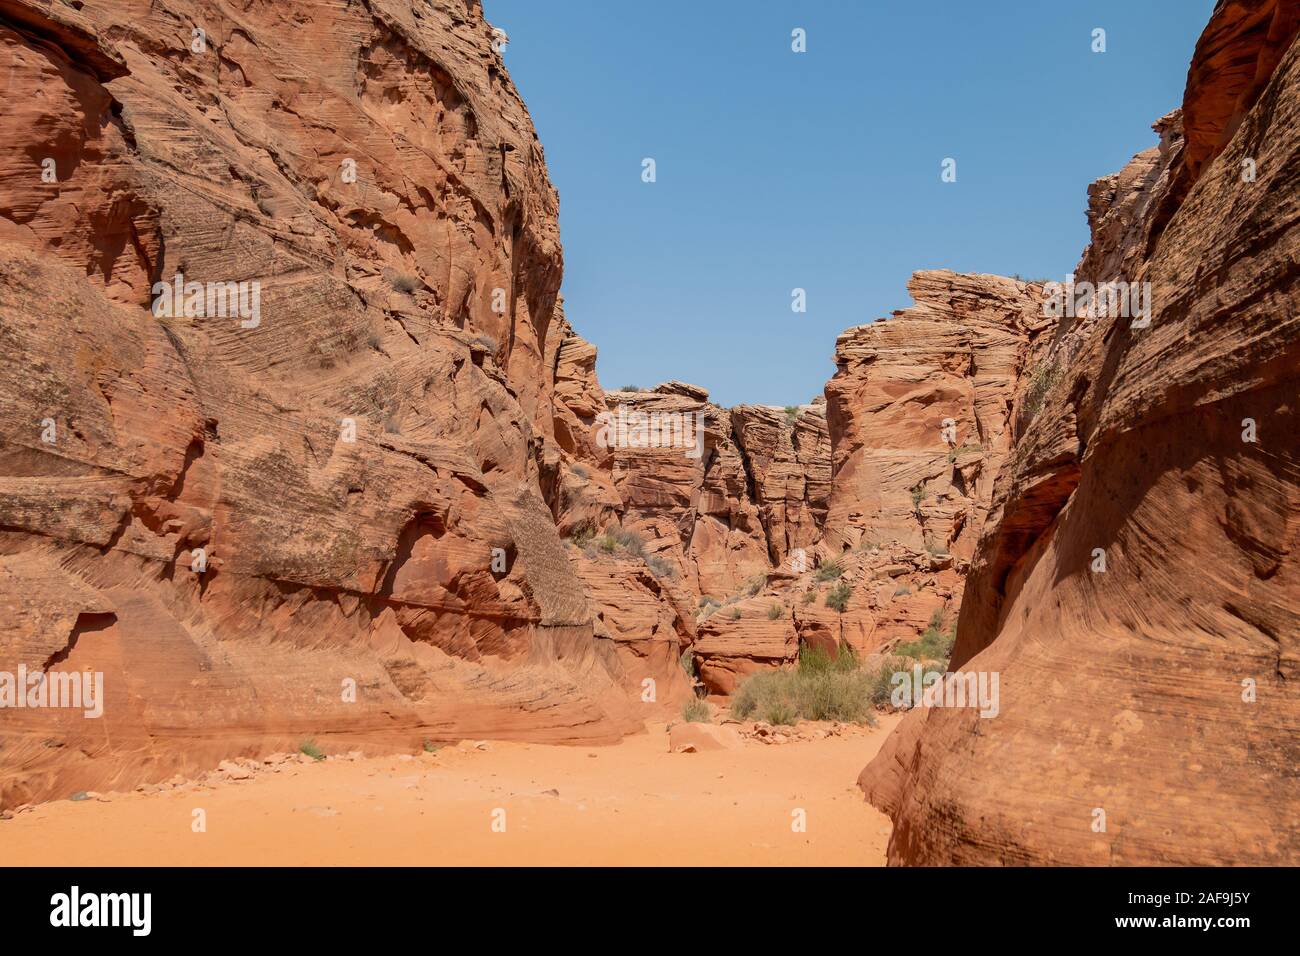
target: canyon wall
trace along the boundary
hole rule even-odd
[[[87,2],[0,0],[0,68],[7,99],[0,129],[0,672],[105,675],[104,715],[10,706],[0,709],[0,804],[134,784],[315,738],[328,748],[490,735],[542,740],[611,740],[639,726],[643,708],[611,637],[595,626],[590,589],[555,529],[575,449],[564,427],[584,398],[573,379],[584,362],[556,300],[562,273],[556,197],[536,135],[476,0],[297,5],[194,0]],[[616,507],[609,487],[589,510]],[[159,297],[174,283],[181,287],[174,306]]]
[[[784,425],[778,410],[732,409],[731,420],[755,481],[764,516],[784,515],[782,524],[766,521],[774,570],[716,609],[706,607],[693,648],[707,689],[730,694],[748,673],[793,663],[801,646],[816,646],[835,654],[843,646],[865,656],[956,620],[966,575],[991,497],[994,477],[1011,444],[1014,401],[1023,374],[1050,321],[1042,316],[1042,285],[1008,278],[931,271],[915,273],[909,287],[916,304],[886,318],[845,331],[835,345],[836,374],[825,388],[826,404],[812,406]],[[847,606],[838,610],[826,603],[832,589],[843,582],[850,590]],[[813,469],[799,455],[807,447],[818,449]],[[782,434],[779,446],[766,436]]]
[[[761,589],[792,553],[811,566],[830,498],[830,444],[824,406],[718,408],[700,387],[670,381],[652,390],[605,395],[596,372],[596,349],[573,332],[558,295],[563,269],[555,195],[536,134],[477,0],[308,6],[204,0],[0,0],[0,69],[10,106],[0,118],[0,669],[0,805],[153,781],[313,739],[328,750],[486,736],[553,741],[609,741],[677,708],[697,688],[683,656],[699,638],[700,599]],[[601,420],[627,413],[698,416],[704,430],[696,453],[607,441]],[[24,672],[47,688],[104,675],[103,715],[86,719],[77,708],[29,707]],[[789,618],[776,657],[743,642],[717,672],[788,662],[798,647]]]
[[[840,335],[825,395],[799,407],[716,406],[704,388],[683,382],[605,393],[595,350],[564,315],[558,205],[540,145],[477,0],[296,5],[224,0],[0,0],[0,73],[8,93],[0,130],[0,705],[6,674],[105,675],[102,717],[71,709],[0,706],[0,805],[131,786],[314,740],[328,750],[489,737],[565,742],[612,741],[701,692],[728,695],[751,673],[792,664],[805,645],[870,655],[936,626],[958,628],[952,665],[1001,673],[999,718],[946,709],[911,713],[860,782],[895,819],[892,862],[1257,862],[1296,857],[1296,667],[1296,118],[1300,98],[1293,4],[1239,0],[1218,7],[1191,63],[1184,106],[1155,123],[1160,143],[1088,190],[1092,237],[1075,279],[1150,281],[1157,311],[1148,329],[1102,315],[1049,316],[1042,282],[928,270],[912,277],[913,306]],[[643,423],[672,423],[683,442],[646,441]]]
[[[889,860],[914,864],[1281,864],[1300,858],[1295,808],[1300,799],[1300,547],[1297,404],[1300,387],[1300,320],[1296,316],[1300,254],[1300,47],[1294,3],[1234,0],[1219,4],[1192,57],[1183,108],[1156,123],[1161,143],[1089,190],[1092,237],[1075,280],[1150,282],[1154,303],[1149,325],[1102,309],[1060,319],[1034,350],[1035,369],[1018,396],[1014,444],[1002,464],[967,582],[951,667],[1000,674],[1000,713],[987,721],[971,708],[926,708],[912,712],[859,780],[869,798],[895,819]]]

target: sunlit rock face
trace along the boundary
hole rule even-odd
[[[53,709],[1,709],[0,804],[121,786],[312,739],[382,745],[487,734],[542,740],[610,740],[638,725],[638,688],[628,686],[614,641],[595,635],[591,596],[555,526],[559,461],[586,456],[565,429],[581,411],[583,359],[556,304],[562,271],[555,197],[531,121],[505,70],[478,2],[293,4],[120,0],[77,4],[8,0],[0,5],[0,75],[7,88],[0,128],[0,514],[0,669],[104,674],[103,716]]]
[[[1154,303],[1149,323],[1115,314],[1064,317],[1035,350],[1035,362],[1052,370],[1029,415],[1018,415],[1014,446],[1002,464],[967,582],[952,668],[1001,674],[1001,707],[996,719],[982,719],[971,708],[932,708],[911,713],[859,780],[870,799],[895,817],[889,857],[894,863],[1293,864],[1300,852],[1295,815],[1300,733],[1300,584],[1297,468],[1300,331],[1295,306],[1300,239],[1295,212],[1300,121],[1300,56],[1291,4],[1229,2],[1219,4],[1193,58],[1183,109],[1155,124],[1162,142],[1089,191],[1093,240],[1078,270],[1078,280],[1150,282]]]

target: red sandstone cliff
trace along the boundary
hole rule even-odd
[[[917,272],[912,307],[840,335],[825,399],[794,409],[716,406],[693,384],[605,394],[594,349],[563,316],[557,206],[538,141],[475,0],[295,8],[199,0],[0,1],[0,66],[11,106],[0,120],[0,669],[105,673],[105,715],[0,709],[0,804],[124,786],[315,738],[329,747],[489,736],[566,741],[612,739],[692,694],[683,651],[708,691],[727,695],[751,672],[791,664],[804,644],[871,653],[961,614],[954,665],[999,669],[1005,700],[996,721],[947,710],[913,714],[862,779],[870,797],[895,815],[894,862],[1223,862],[1294,858],[1296,707],[1294,223],[1295,7],[1263,0],[1220,4],[1193,60],[1184,107],[1157,122],[1160,144],[1088,190],[1093,237],[1076,278],[1151,280],[1160,312],[1149,330],[1093,316],[1062,322],[1043,315],[1043,286],[995,276]],[[180,274],[189,282],[259,282],[259,318],[153,315],[154,283]],[[699,453],[602,440],[602,420],[624,414],[700,417]],[[852,593],[843,613],[828,607],[817,567],[835,562]],[[1109,557],[1104,575],[1087,570],[1096,546]],[[1251,710],[1240,699],[1245,677],[1259,687]],[[1098,806],[1109,814],[1105,834],[1090,829]],[[1260,441],[1239,440],[1249,417]]]
[[[324,742],[494,734],[552,740],[610,739],[637,725],[635,688],[627,686],[613,642],[594,631],[588,587],[563,548],[549,504],[563,497],[566,381],[555,381],[553,357],[572,335],[555,305],[562,269],[554,194],[534,131],[475,0],[299,6],[191,0],[66,3],[4,0],[0,4],[0,73],[8,87],[0,128],[0,587],[0,670],[103,671],[108,702],[100,720],[57,711],[4,709],[0,803],[127,784],[313,736]],[[152,315],[154,281],[259,284],[259,315]]]
[[[555,195],[535,133],[475,0],[292,7],[199,0],[66,3],[0,0],[0,67],[11,106],[0,120],[0,600],[0,672],[104,673],[105,716],[5,707],[0,803],[127,785],[313,737],[327,746],[487,735],[550,740],[609,740],[692,692],[679,658],[694,643],[700,594],[736,592],[821,534],[831,458],[822,410],[719,409],[702,389],[671,382],[648,394],[605,396],[595,372],[596,350],[574,333],[557,298],[562,272]],[[599,416],[620,407],[703,416],[702,453],[610,446],[599,441]],[[594,549],[614,531],[635,546]],[[178,282],[176,309],[158,302]]]
[[[896,863],[1218,864],[1295,862],[1300,851],[1294,811],[1300,796],[1300,691],[1300,608],[1296,400],[1300,390],[1300,338],[1295,311],[1300,243],[1295,197],[1300,193],[1300,53],[1294,4],[1234,1],[1219,4],[1192,60],[1183,110],[1157,123],[1163,142],[1090,190],[1093,240],[1078,269],[1078,279],[1149,281],[1156,301],[1149,328],[1115,315],[1062,320],[1035,357],[1048,374],[1000,471],[964,598],[952,667],[1001,674],[1001,713],[987,721],[967,709],[921,709],[910,715],[860,780],[870,799],[895,817],[889,857]]]

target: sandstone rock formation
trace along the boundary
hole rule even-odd
[[[694,641],[701,594],[735,595],[818,538],[829,492],[830,451],[823,409],[717,408],[702,388],[672,381],[650,392],[606,396],[596,375],[596,349],[573,332],[557,296],[563,268],[556,208],[540,145],[475,0],[412,4],[383,0],[303,10],[218,2],[0,0],[0,69],[13,107],[0,118],[0,395],[0,595],[0,671],[104,673],[106,713],[93,721],[54,709],[0,709],[7,742],[0,764],[0,804],[163,778],[312,737],[327,746],[493,735],[560,741],[610,739],[693,692],[680,658]],[[601,418],[624,407],[638,413],[699,415],[705,426],[698,454],[601,442]]]
[[[1038,351],[1048,383],[1026,415],[1000,471],[963,601],[953,667],[1001,674],[1001,709],[997,719],[982,720],[970,709],[926,709],[911,713],[859,781],[870,799],[895,818],[889,858],[895,863],[1278,864],[1300,859],[1295,807],[1300,799],[1300,608],[1296,397],[1300,390],[1300,327],[1295,312],[1300,236],[1296,212],[1300,143],[1300,45],[1294,41],[1294,4],[1220,2],[1193,58],[1183,110],[1157,123],[1163,142],[1090,191],[1093,240],[1078,269],[1079,279],[1151,282],[1155,306],[1149,327],[1110,313],[1063,319]]]
[[[912,277],[914,306],[840,335],[826,395],[798,408],[711,404],[706,388],[681,382],[608,394],[599,383],[596,349],[565,318],[556,195],[534,130],[475,0],[294,5],[205,0],[0,0],[0,380],[0,806],[157,781],[315,740],[333,751],[489,736],[567,742],[613,740],[701,692],[729,695],[750,673],[793,664],[803,646],[871,654],[960,618],[953,666],[999,671],[1004,698],[996,721],[953,709],[913,712],[860,780],[871,799],[894,815],[893,862],[1281,862],[1297,858],[1297,631],[1296,214],[1300,15],[1283,0],[1224,0],[1197,46],[1182,107],[1156,122],[1160,143],[1088,190],[1091,240],[1075,282],[1150,281],[1158,312],[1148,329],[1090,308],[1062,320],[1045,313],[1042,283],[931,270]],[[102,715],[6,703],[4,677],[25,669],[53,688],[103,674]],[[716,732],[686,727],[676,735],[697,750]]]
[[[1013,397],[1039,334],[1051,324],[1041,313],[1042,286],[1001,277],[935,271],[916,273],[908,287],[917,303],[889,318],[845,331],[836,343],[837,372],[827,386],[827,414],[835,459],[825,541],[828,553],[856,548],[878,549],[893,563],[914,564],[923,555],[922,572],[952,568],[963,574],[974,552],[998,468],[1011,445]]]
[[[530,120],[496,52],[477,0],[307,5],[6,0],[0,4],[0,65],[8,104],[0,120],[0,606],[0,670],[103,671],[108,702],[99,720],[46,709],[3,709],[0,804],[131,783],[314,737],[325,742],[487,735],[556,740],[610,739],[638,725],[636,688],[627,686],[613,640],[594,633],[589,589],[557,536],[554,514],[569,494],[572,416],[582,414],[584,357],[556,306],[562,268],[554,194]],[[177,275],[191,311],[155,307]],[[611,485],[592,495],[591,513],[615,511]]]

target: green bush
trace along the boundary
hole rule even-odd
[[[828,671],[851,672],[860,666],[856,655],[851,648],[846,645],[840,647],[834,657],[821,648],[805,644],[800,647],[798,665],[801,670],[810,673],[817,673]]]
[[[774,724],[792,724],[798,720],[835,720],[847,722],[874,724],[872,709],[877,703],[880,674],[862,667],[854,654],[845,647],[835,658],[821,650],[804,647],[796,668],[762,672],[751,676],[739,687],[731,702],[731,711],[738,719],[748,719],[753,716]],[[889,696],[887,691],[879,702],[887,704]],[[889,678],[884,676],[884,687],[889,688]]]
[[[967,444],[950,449],[948,456],[949,463],[955,463],[956,459],[962,454],[971,451],[977,451],[982,452],[984,447],[980,444]]]
[[[633,555],[642,556],[644,551],[644,538],[635,532],[626,530],[620,527],[616,527],[607,532],[617,545]]]
[[[827,593],[825,605],[842,614],[847,608],[852,591],[847,582],[841,581]]]
[[[689,647],[680,655],[679,662],[686,674],[693,679],[697,677],[697,670],[693,652]]]
[[[931,620],[931,624],[917,640],[896,646],[895,654],[921,661],[940,661],[946,663],[950,656],[955,640],[955,627],[945,632],[940,630],[934,618],[942,619],[942,612],[938,611]]]
[[[798,715],[793,706],[784,700],[773,700],[766,705],[762,713],[762,719],[774,725],[783,726],[793,726],[798,719]]]
[[[869,686],[869,697],[874,706],[884,708],[890,707],[895,686],[893,678],[899,672],[905,673],[910,683],[912,670],[919,662],[911,658],[894,655],[884,659],[880,666],[872,673]],[[946,665],[922,665],[922,680],[930,673],[943,674],[946,670]]]
[[[602,553],[612,554],[620,550],[637,557],[644,557],[644,539],[638,533],[615,526],[607,529],[596,541],[596,545]]]
[[[912,503],[914,511],[919,510],[919,506],[924,496],[924,481],[920,481],[910,489]]]
[[[844,571],[843,565],[837,560],[832,560],[818,567],[814,575],[814,580],[819,583],[837,579],[843,575]]]
[[[692,697],[682,707],[682,717],[687,722],[711,723],[710,709],[705,701],[697,697]]]
[[[302,742],[299,747],[300,752],[307,755],[315,760],[321,760],[325,759],[325,753],[319,749],[314,740],[309,739]]]

